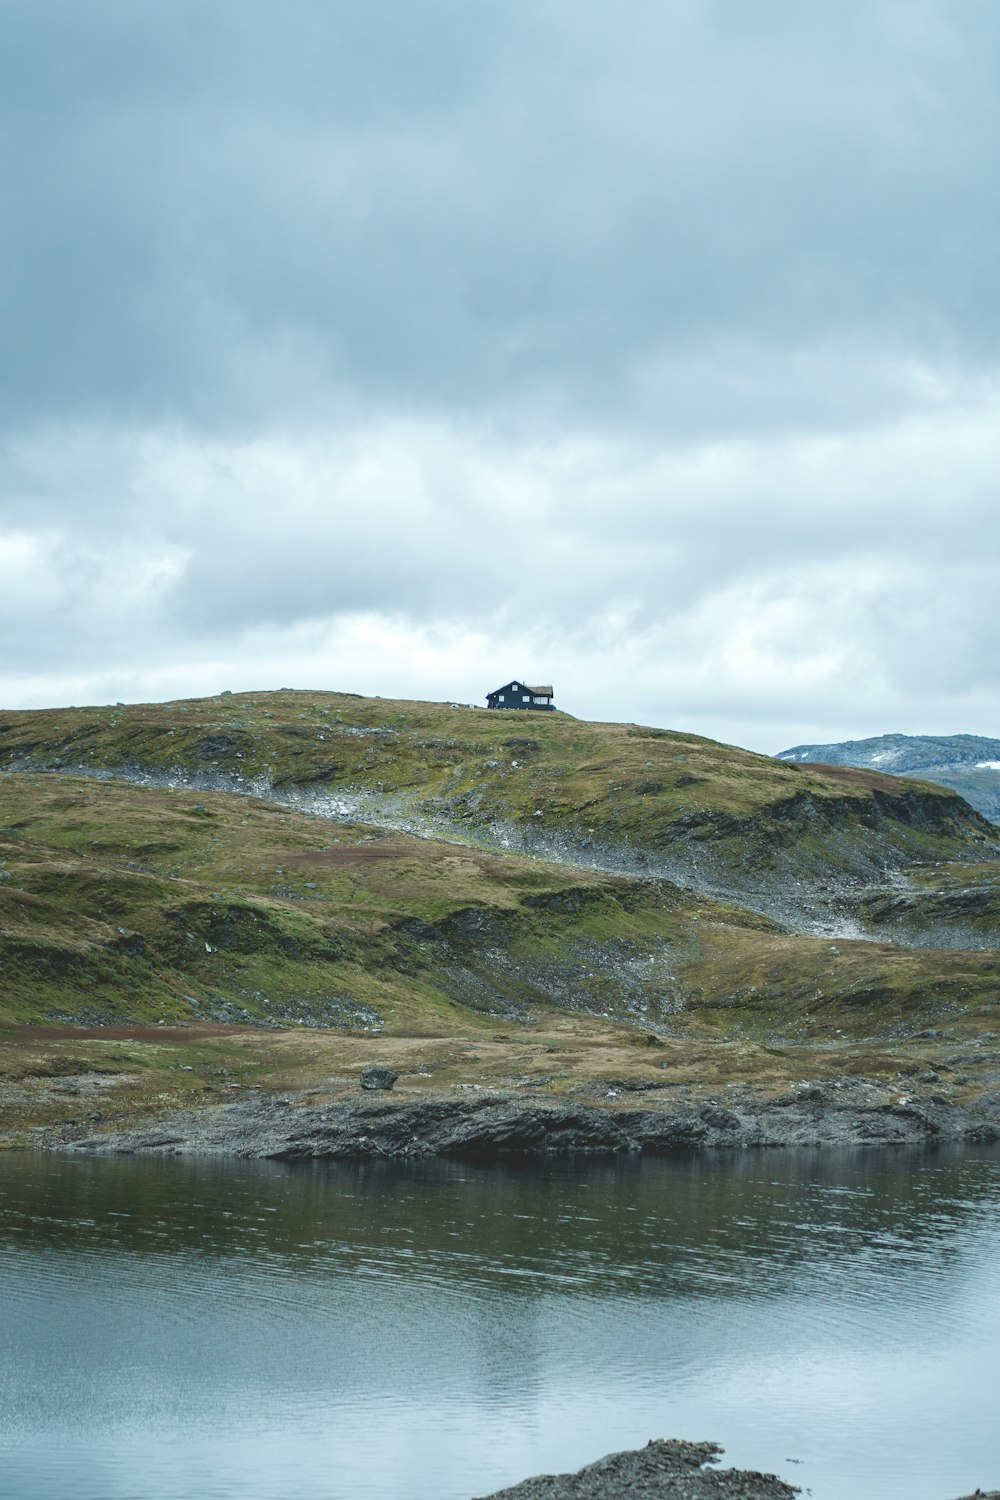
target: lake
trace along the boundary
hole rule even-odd
[[[719,1441],[727,1462],[776,1472],[821,1500],[947,1500],[1000,1482],[1000,1150],[990,1148],[919,1153],[762,1153],[518,1168],[456,1164],[291,1166],[206,1160],[93,1160],[56,1155],[0,1154],[0,1495],[24,1500],[465,1500],[539,1472],[574,1469],[610,1451],[665,1436]]]

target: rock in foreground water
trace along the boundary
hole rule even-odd
[[[692,1443],[676,1440],[652,1440],[642,1449],[619,1452],[607,1456],[573,1474],[536,1476],[480,1500],[787,1500],[801,1492],[772,1474],[705,1467],[717,1463],[723,1450],[714,1443]],[[985,1491],[979,1489],[963,1500],[1000,1500],[1000,1490]]]
[[[775,1476],[748,1471],[704,1467],[718,1462],[722,1449],[712,1443],[654,1440],[642,1449],[611,1454],[573,1474],[538,1476],[491,1495],[484,1500],[788,1500],[799,1492]]]

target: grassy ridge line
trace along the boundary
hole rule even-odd
[[[416,804],[445,804],[454,815],[482,825],[498,818],[626,838],[653,847],[679,830],[692,837],[728,828],[735,833],[766,811],[794,822],[796,806],[831,804],[840,818],[853,811],[873,825],[895,819],[910,825],[918,814],[929,832],[962,840],[993,837],[990,829],[953,792],[868,771],[798,766],[686,734],[632,725],[585,723],[559,713],[500,712],[327,693],[280,691],[141,705],[0,713],[0,763],[82,764],[110,769],[131,765],[165,772],[219,770],[270,786],[352,787],[408,794]]]

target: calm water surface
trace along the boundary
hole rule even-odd
[[[14,1500],[465,1500],[537,1472],[568,1469],[657,1435],[715,1439],[726,1446],[728,1462],[776,1471],[822,1500],[949,1500],[1000,1480],[1000,1151],[928,1154],[764,1154],[523,1170],[448,1165],[283,1167],[260,1164],[0,1156],[0,1496]]]

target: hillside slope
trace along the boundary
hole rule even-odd
[[[800,745],[781,752],[777,758],[789,763],[835,765],[872,769],[888,774],[920,778],[954,790],[991,822],[1000,823],[1000,740],[970,735],[938,736],[915,736],[889,734],[866,739],[821,745]]]
[[[55,774],[0,774],[0,1021],[96,1023],[201,1021],[316,1026],[371,1033],[534,1023],[556,1012],[626,1022],[663,1035],[742,1035],[753,1038],[884,1037],[990,1007],[998,996],[996,953],[921,949],[865,939],[838,941],[791,933],[772,921],[658,880],[581,870],[353,825],[336,825],[257,799],[217,793],[200,795]]]
[[[520,850],[564,863],[627,874],[648,874],[762,913],[803,930],[846,934],[871,925],[871,896],[885,892],[888,875],[910,883],[910,871],[947,864],[992,861],[1000,851],[996,831],[953,793],[879,773],[778,761],[700,738],[642,726],[583,723],[559,713],[500,712],[333,694],[281,691],[161,704],[0,714],[0,766],[129,776],[142,782],[254,793],[334,817],[420,833],[436,833],[499,850]],[[912,921],[907,941],[921,941],[919,921]]]

